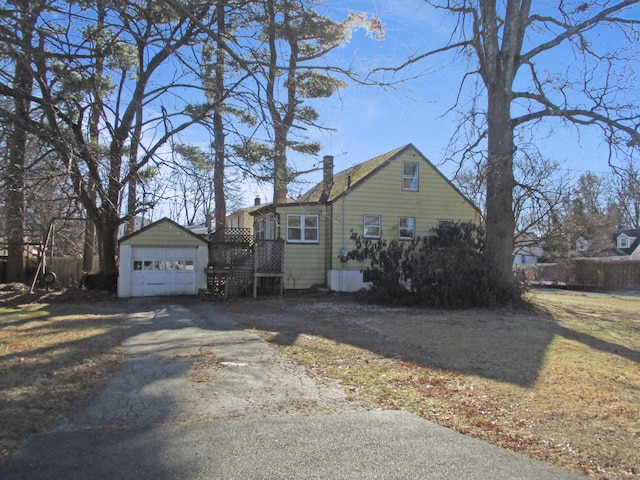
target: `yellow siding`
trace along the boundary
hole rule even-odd
[[[348,250],[353,249],[354,245],[350,238],[352,230],[362,236],[364,214],[381,215],[382,239],[387,240],[398,239],[398,216],[415,217],[416,236],[424,236],[430,234],[432,229],[437,227],[438,220],[469,221],[479,222],[478,211],[429,163],[413,149],[409,149],[402,155],[392,161],[364,182],[358,185],[350,192],[333,202],[333,227],[331,252],[328,256],[331,262],[326,269],[361,269],[362,265],[351,261],[344,265],[340,263],[338,256],[343,246]],[[419,165],[419,191],[402,191],[402,161],[417,161]],[[342,213],[343,209],[344,202],[344,223]]]
[[[325,271],[326,231],[326,211],[324,206],[306,206],[294,205],[280,207],[278,211],[280,218],[282,237],[286,239],[286,218],[287,214],[319,215],[319,243],[285,243],[284,278],[286,289],[306,289],[316,285],[325,285]]]
[[[253,234],[253,223],[254,219],[249,213],[258,207],[249,207],[237,211],[230,215],[226,219],[226,228],[248,228],[251,230],[251,234]]]
[[[195,236],[185,231],[168,221],[160,221],[159,223],[146,230],[141,231],[128,239],[124,240],[120,243],[135,246],[156,246],[161,247],[184,246],[197,246],[206,245],[206,241]]]

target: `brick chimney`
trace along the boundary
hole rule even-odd
[[[254,206],[259,206],[261,204],[261,200],[260,197],[255,197],[254,202]]]
[[[324,155],[323,158],[323,175],[322,192],[320,198],[320,202],[326,202],[330,195],[334,182],[333,174],[334,164],[333,166],[334,157],[331,155]]]

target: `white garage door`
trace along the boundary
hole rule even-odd
[[[196,294],[196,248],[132,247],[131,296],[152,296],[165,295]]]

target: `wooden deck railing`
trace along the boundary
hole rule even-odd
[[[254,244],[255,268],[255,273],[283,273],[284,247],[284,240],[256,240]]]
[[[208,281],[210,289],[216,297],[221,295],[225,298],[247,288],[253,282],[254,298],[257,294],[258,278],[274,277],[280,279],[280,292],[283,292],[284,240],[255,240],[249,229],[231,228],[214,232],[210,238],[210,266],[207,271]]]

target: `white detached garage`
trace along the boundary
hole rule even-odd
[[[196,295],[200,289],[208,288],[205,270],[208,263],[208,244],[205,239],[167,218],[163,218],[130,235],[123,237],[119,242],[120,247],[118,289],[118,296],[123,298],[145,296],[180,295]]]

